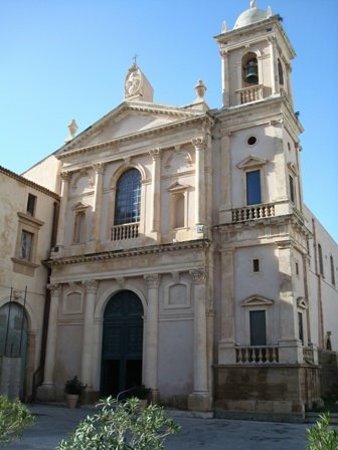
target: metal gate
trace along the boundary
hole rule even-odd
[[[126,290],[116,294],[109,300],[104,313],[101,374],[101,394],[116,396],[120,391],[142,384],[142,364],[143,342],[143,306],[138,296],[131,291]]]

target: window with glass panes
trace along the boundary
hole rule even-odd
[[[140,221],[140,211],[141,189],[141,177],[140,172],[136,169],[130,169],[122,174],[117,183],[114,222],[115,225],[125,224]]]

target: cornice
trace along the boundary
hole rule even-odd
[[[206,239],[201,239],[199,240],[194,240],[175,243],[156,245],[142,247],[122,250],[118,250],[102,252],[84,255],[79,255],[71,256],[55,259],[50,259],[45,262],[48,266],[54,267],[55,266],[66,265],[99,261],[104,261],[119,258],[139,256],[143,255],[158,254],[184,250],[209,248],[210,244],[210,241]]]
[[[116,138],[112,140],[90,146],[78,148],[73,150],[65,150],[57,155],[58,159],[64,159],[70,156],[75,156],[73,155],[89,152],[91,152],[122,144],[129,142],[140,140],[151,136],[155,136],[174,129],[179,128],[199,122],[208,122],[210,126],[213,124],[212,118],[208,115],[203,114],[196,117],[189,118],[176,122],[152,128],[152,129],[135,132],[131,134]]]

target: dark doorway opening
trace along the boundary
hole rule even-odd
[[[142,361],[143,339],[143,307],[141,302],[137,295],[131,291],[121,291],[110,299],[106,307],[104,314],[102,353],[101,378],[101,395],[111,395],[115,396],[120,392],[131,387],[141,385],[142,383]]]

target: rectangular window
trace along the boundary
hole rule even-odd
[[[259,259],[253,259],[253,272],[259,272],[260,270],[260,268]]]
[[[304,344],[304,337],[303,320],[303,314],[300,312],[298,312],[298,322],[299,336],[299,340],[301,340],[302,344],[303,346]]]
[[[34,216],[35,212],[36,201],[37,197],[36,196],[32,194],[28,194],[27,206],[27,210],[26,211],[28,215]]]
[[[21,236],[20,248],[19,257],[28,261],[30,261],[32,256],[32,254],[33,234],[24,230],[23,229]]]
[[[250,311],[250,346],[266,346],[266,314],[264,310],[260,310],[258,311]]]
[[[318,244],[318,252],[319,268],[319,273],[323,276],[324,276],[324,272],[323,259],[322,248],[320,244]]]
[[[295,267],[296,275],[299,275],[299,265],[297,261],[295,264]]]
[[[260,204],[261,202],[261,188],[260,173],[259,169],[254,171],[248,172],[246,174],[246,185],[247,201],[247,205]]]
[[[290,199],[294,204],[295,202],[295,197],[294,184],[294,180],[292,176],[290,174],[289,177],[289,183],[290,195]]]

